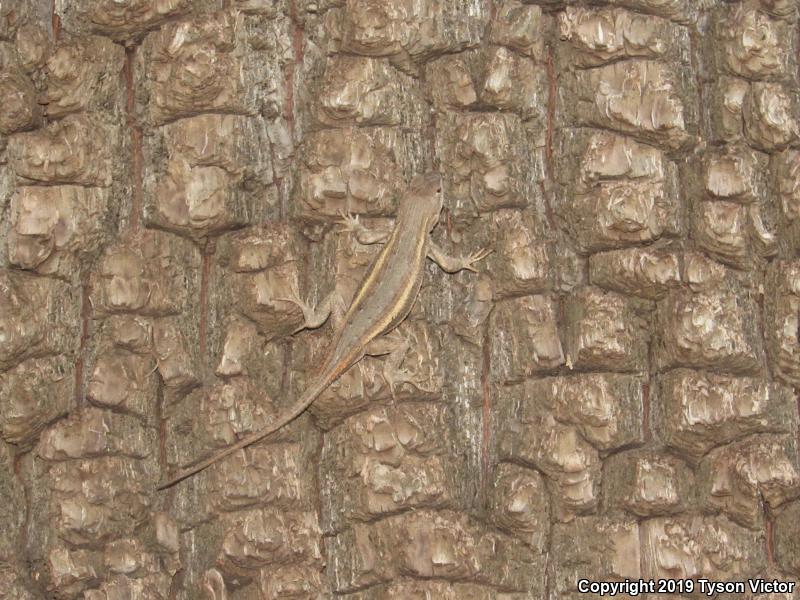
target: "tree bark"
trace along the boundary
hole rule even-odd
[[[793,0],[473,0],[279,0],[18,0],[0,9],[0,598],[215,600],[333,598],[535,599],[597,597],[615,581],[629,597],[702,597],[715,581],[732,597],[768,598],[749,588],[755,578],[785,582],[773,590],[797,599],[800,574],[800,475],[798,471],[800,356],[800,149],[798,3]],[[432,239],[451,255],[493,250],[470,271],[451,276],[429,264],[416,305],[392,336],[409,350],[399,366],[410,380],[391,390],[383,375],[386,357],[365,357],[324,393],[308,411],[275,435],[162,492],[158,481],[269,424],[301,395],[379,246],[360,244],[351,214],[370,230],[390,230],[399,197],[414,174],[440,172],[445,206]],[[318,329],[300,331],[304,312],[286,298],[295,294],[313,306],[329,297],[332,317]]]

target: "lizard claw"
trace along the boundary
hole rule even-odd
[[[353,233],[357,235],[364,229],[364,226],[360,223],[358,214],[354,215],[342,209],[338,211],[340,218],[339,223],[344,227],[339,231]]]
[[[290,289],[289,294],[285,297],[276,297],[275,300],[288,302],[297,306],[302,311],[304,319],[304,323],[291,334],[293,335],[306,328],[308,323],[314,320],[314,311],[308,303],[300,298],[299,292],[296,283],[292,283]]]
[[[472,265],[475,263],[483,259],[487,256],[492,253],[492,249],[482,248],[472,253],[464,259],[464,264],[463,268],[470,271],[477,273],[477,269]]]
[[[290,285],[289,293],[283,297],[276,297],[273,299],[280,301],[288,302],[296,305],[301,307],[305,302],[300,299],[299,291],[297,285],[297,284],[294,280]]]

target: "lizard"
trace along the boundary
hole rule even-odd
[[[367,271],[347,311],[342,319],[342,324],[327,349],[320,368],[291,408],[282,416],[266,427],[245,437],[201,462],[183,469],[158,486],[159,490],[167,488],[277,431],[303,413],[325,389],[369,352],[370,343],[376,338],[393,330],[407,317],[412,308],[421,285],[426,258],[430,258],[444,270],[451,273],[464,269],[476,272],[473,264],[491,253],[484,248],[465,257],[451,257],[436,245],[429,236],[438,223],[443,204],[442,181],[438,173],[416,175],[399,201],[394,227],[380,252]],[[300,329],[321,326],[330,314],[330,307],[322,318],[311,319],[307,305],[298,299],[284,298],[301,306],[306,322]],[[361,227],[356,218],[345,219],[349,229]]]

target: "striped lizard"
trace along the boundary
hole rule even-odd
[[[348,369],[370,352],[370,345],[377,337],[389,332],[399,325],[409,314],[420,288],[426,257],[431,259],[447,272],[453,273],[465,269],[475,272],[474,264],[490,253],[484,248],[465,257],[450,257],[430,239],[430,233],[437,224],[443,204],[441,175],[431,173],[416,176],[400,200],[395,225],[379,254],[370,267],[342,320],[342,325],[329,346],[319,371],[293,406],[286,413],[264,429],[253,433],[201,462],[183,469],[159,485],[158,489],[167,488],[196,473],[227,456],[260,440],[283,427],[304,412],[313,401]],[[300,329],[317,327],[326,321],[331,311],[329,301],[323,314],[314,316],[314,312],[295,294],[294,298],[283,298],[303,308],[305,323]],[[356,218],[344,217],[348,229],[357,230],[361,227]],[[390,387],[394,384],[393,375],[383,370]]]

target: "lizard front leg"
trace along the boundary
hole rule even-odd
[[[361,245],[370,245],[384,242],[388,239],[390,232],[382,230],[371,230],[362,224],[359,219],[358,215],[353,215],[344,211],[339,211],[340,218],[340,223],[344,226],[342,231],[350,232]]]
[[[326,296],[317,306],[313,307],[300,297],[297,287],[293,285],[288,296],[275,299],[293,303],[300,308],[304,317],[304,323],[292,333],[296,333],[304,329],[316,329],[325,323],[329,317],[333,317],[335,330],[341,329],[343,317],[346,312],[344,301],[340,293],[335,290]],[[369,245],[383,242],[388,238],[389,232],[383,231],[374,231],[367,228],[360,222],[358,216],[340,210],[340,223],[344,226],[342,231],[350,232],[361,245]]]
[[[438,245],[429,238],[428,241],[428,252],[427,256],[443,269],[445,272],[454,273],[465,269],[473,272],[477,272],[473,264],[481,260],[491,253],[491,250],[484,248],[476,251],[465,257],[458,257],[452,256],[443,251]]]

